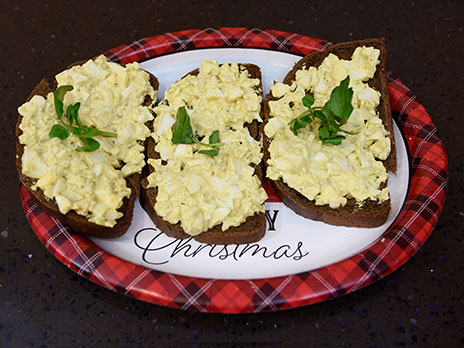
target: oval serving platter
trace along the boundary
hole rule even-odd
[[[412,257],[431,234],[443,207],[448,176],[447,157],[432,120],[413,94],[402,82],[389,72],[389,90],[395,126],[398,157],[398,174],[389,177],[392,200],[392,211],[386,224],[376,229],[362,229],[335,227],[301,218],[285,207],[275,195],[269,185],[265,185],[270,197],[266,203],[267,217],[267,230],[265,238],[258,243],[227,247],[201,244],[190,239],[181,241],[164,236],[156,228],[137,202],[133,222],[127,233],[118,239],[104,240],[79,235],[42,211],[32,199],[25,186],[21,184],[20,193],[26,215],[34,231],[44,245],[63,263],[77,273],[109,289],[149,302],[170,307],[208,312],[237,313],[271,311],[307,305],[352,292],[388,275]],[[314,51],[323,50],[332,43],[302,35],[273,30],[238,28],[187,30],[150,37],[117,47],[104,53],[108,59],[124,64],[136,61],[141,62],[141,67],[155,74],[161,82],[159,97],[170,84],[200,65],[202,59],[216,59],[220,62],[238,61],[258,64],[263,72],[263,86],[265,94],[274,80],[280,80],[300,57]]]

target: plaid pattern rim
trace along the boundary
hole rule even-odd
[[[70,269],[94,282],[114,291],[151,303],[182,309],[206,312],[239,313],[282,310],[311,304],[352,292],[388,275],[402,265],[416,253],[430,235],[443,209],[448,178],[447,156],[434,124],[424,108],[416,99],[415,95],[392,73],[388,73],[390,98],[394,117],[405,138],[410,156],[411,181],[405,204],[397,219],[376,243],[354,256],[316,270],[287,276],[264,279],[242,280],[205,279],[174,275],[148,269],[123,260],[102,250],[85,237],[75,233],[39,208],[23,184],[20,188],[20,194],[25,212],[33,230],[46,248]],[[117,47],[104,53],[108,59],[125,64],[175,52],[207,47],[249,47],[275,50],[303,55],[329,47],[330,42],[302,35],[274,30],[239,28],[209,28],[201,30],[186,30],[150,37]]]

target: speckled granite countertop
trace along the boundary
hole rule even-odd
[[[127,2],[121,5],[84,0],[77,2],[47,2],[6,1],[0,14],[2,26],[0,40],[1,159],[0,254],[0,346],[12,347],[103,346],[166,346],[189,345],[221,346],[225,343],[234,346],[307,346],[306,342],[318,347],[464,347],[464,327],[462,316],[464,305],[463,229],[464,203],[462,133],[464,122],[461,115],[463,83],[462,67],[464,47],[463,23],[464,13],[461,1],[382,2],[344,1],[283,2],[279,1],[256,2],[222,1],[207,5],[194,1]],[[94,56],[103,51],[140,38],[177,30],[222,26],[241,26],[276,29],[308,35],[336,42],[368,37],[385,37],[388,45],[389,67],[414,93],[427,110],[438,129],[449,156],[450,183],[445,207],[434,231],[421,250],[401,268],[387,277],[354,293],[316,305],[281,312],[239,315],[204,314],[171,309],[145,303],[107,290],[73,273],[50,254],[35,236],[27,221],[19,200],[18,181],[14,163],[14,129],[17,108],[41,78],[52,76],[74,61]]]

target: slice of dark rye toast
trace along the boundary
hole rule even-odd
[[[250,215],[240,226],[232,227],[222,232],[221,224],[217,225],[212,228],[193,237],[197,241],[202,243],[227,245],[228,244],[242,244],[255,242],[259,240],[265,235],[266,223],[265,212]],[[142,181],[142,190],[141,197],[142,205],[158,228],[167,235],[174,238],[184,239],[192,236],[184,232],[180,224],[172,224],[162,219],[155,211],[154,206],[156,202],[157,192],[157,188],[147,188],[148,182],[146,177],[153,172],[152,165],[147,165],[148,169]],[[256,93],[262,93],[262,81],[260,68],[252,64],[239,64],[240,68],[245,68],[248,72],[250,78],[257,78],[260,82]],[[160,158],[160,154],[155,151],[155,141],[151,136],[148,140],[147,151],[147,158],[152,158],[156,159]],[[257,138],[259,135],[259,126],[256,120],[250,124],[246,124],[252,137]],[[262,182],[263,175],[261,166],[255,166],[255,173]],[[198,74],[199,69],[196,69],[184,76]],[[261,106],[260,115],[262,119],[263,116],[263,110]]]
[[[103,238],[115,238],[120,236],[125,233],[131,224],[135,200],[140,194],[140,189],[142,173],[137,173],[126,177],[126,184],[131,190],[131,196],[124,198],[122,206],[117,210],[124,214],[113,227],[104,226],[88,221],[86,217],[78,214],[72,210],[65,214],[61,213],[55,201],[46,197],[41,189],[33,190],[30,188],[37,180],[22,174],[22,157],[24,150],[24,145],[19,142],[19,136],[23,133],[19,126],[22,120],[22,116],[18,114],[18,121],[16,125],[16,166],[21,180],[40,207],[50,215],[54,216],[77,232],[87,235]],[[51,92],[57,88],[57,83],[55,80],[52,87],[49,83],[44,77],[28,96],[27,101],[30,101],[34,95],[39,95],[45,97]],[[155,76],[149,73],[151,86],[157,91],[159,86],[159,82]],[[146,106],[151,105],[153,101],[150,96],[146,95],[143,105]],[[79,61],[67,67],[69,69],[74,66],[83,64],[87,61]],[[144,141],[146,146],[147,140]]]
[[[354,198],[349,198],[346,205],[335,210],[326,205],[317,205],[279,179],[271,182],[276,193],[283,202],[298,214],[306,218],[323,222],[333,225],[352,227],[376,227],[381,225],[387,220],[391,207],[390,198],[379,205],[377,201],[366,200],[360,210]],[[365,46],[380,49],[380,62],[372,79],[368,80],[368,85],[381,93],[380,101],[377,111],[386,129],[390,133],[391,145],[391,151],[389,156],[383,163],[387,170],[396,173],[397,165],[396,151],[388,88],[386,61],[386,49],[384,39],[367,39],[363,40],[340,43],[332,45],[325,51],[311,53],[299,60],[285,77],[283,83],[290,85],[295,78],[296,72],[304,67],[308,68],[312,66],[318,67],[331,52],[341,59],[350,60],[355,48]],[[263,135],[264,156],[263,161],[265,167],[270,155],[268,150],[270,142],[264,133],[264,127],[270,118],[269,102],[277,99],[269,92],[265,98],[264,109],[264,120],[259,132]],[[385,187],[388,183],[384,182],[381,188]]]

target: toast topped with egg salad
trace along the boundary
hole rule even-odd
[[[386,73],[386,47],[383,39],[367,39],[331,45],[326,51],[311,53],[298,61],[282,82],[275,83],[266,97],[264,108],[264,121],[260,130],[264,137],[264,161],[266,173],[280,199],[298,214],[310,219],[317,220],[334,225],[364,227],[374,227],[382,225],[387,219],[390,209],[390,198],[387,183],[388,171],[396,172],[396,153]]]
[[[260,164],[263,155],[259,135],[258,123],[261,119],[262,94],[261,73],[257,65],[232,63],[219,65],[215,60],[204,60],[199,69],[194,70],[172,85],[165,93],[164,97],[154,110],[156,115],[153,125],[153,132],[147,146],[148,172],[142,183],[143,206],[159,229],[167,235],[176,238],[192,237],[199,242],[215,244],[237,244],[255,242],[264,236],[266,223],[264,202],[268,197],[261,184],[262,173]]]
[[[158,86],[156,77],[140,69],[139,63],[132,63],[125,66],[107,61],[103,55],[96,59],[75,63],[56,76],[52,87],[45,78],[36,86],[25,103],[18,108],[19,116],[16,129],[16,164],[21,180],[34,198],[49,214],[57,217],[77,232],[93,236],[114,238],[123,234],[131,224],[135,199],[140,193],[141,172],[145,164],[145,142],[150,133],[148,124],[153,118],[151,106],[156,97]]]

